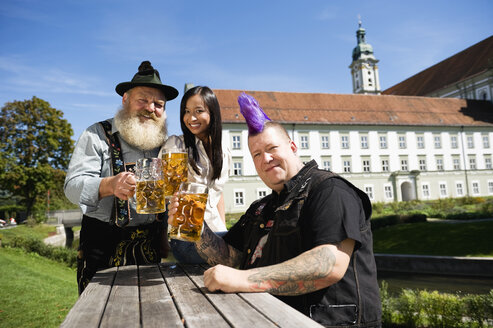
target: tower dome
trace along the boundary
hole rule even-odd
[[[366,43],[365,36],[366,32],[365,30],[361,25],[361,20],[359,23],[359,27],[356,33],[357,39],[357,45],[353,50],[352,57],[353,61],[360,59],[367,58],[374,58],[373,52],[373,48],[370,44]]]

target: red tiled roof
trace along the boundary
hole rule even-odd
[[[493,127],[493,103],[486,101],[460,99],[380,95],[338,94],[304,93],[273,92],[259,91],[244,91],[256,98],[262,108],[271,119],[280,123],[313,124],[380,125],[462,126],[486,126]],[[244,119],[239,110],[237,99],[242,90],[214,90],[221,107],[222,119],[224,123],[245,123]]]
[[[450,85],[487,70],[493,68],[493,36],[490,37],[472,46],[405,80],[383,91],[382,94],[393,95],[405,95],[424,96]]]

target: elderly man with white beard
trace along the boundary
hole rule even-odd
[[[64,186],[65,194],[70,201],[80,206],[83,214],[77,265],[77,280],[80,295],[96,271],[109,267],[136,264],[159,263],[162,257],[166,257],[169,249],[166,233],[167,214],[137,214],[133,203],[128,200],[134,195],[136,183],[132,170],[138,158],[157,157],[161,146],[167,138],[165,103],[177,97],[179,92],[173,87],[163,84],[158,71],[154,69],[149,61],[143,61],[131,82],[122,82],[116,86],[116,92],[122,96],[122,107],[113,118],[92,125],[84,131],[77,142],[69,166]]]

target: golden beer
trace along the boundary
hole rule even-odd
[[[151,214],[160,213],[165,211],[165,203],[164,186],[165,182],[161,179],[162,180],[152,180],[138,181],[136,187],[136,212],[140,214]]]
[[[180,187],[178,206],[177,211],[169,228],[169,232],[170,238],[183,240],[192,242],[200,240],[203,224],[208,195],[208,189],[205,185],[194,183],[182,183]]]
[[[186,151],[180,152],[169,151],[163,154],[163,170],[165,183],[164,190],[164,195],[168,198],[172,196],[179,188],[181,183],[187,181],[188,173],[188,155]]]

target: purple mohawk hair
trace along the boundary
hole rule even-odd
[[[255,98],[243,92],[238,98],[238,102],[240,106],[240,112],[244,117],[248,126],[249,134],[256,134],[262,132],[264,125],[266,121],[270,121],[270,118],[265,114]]]

